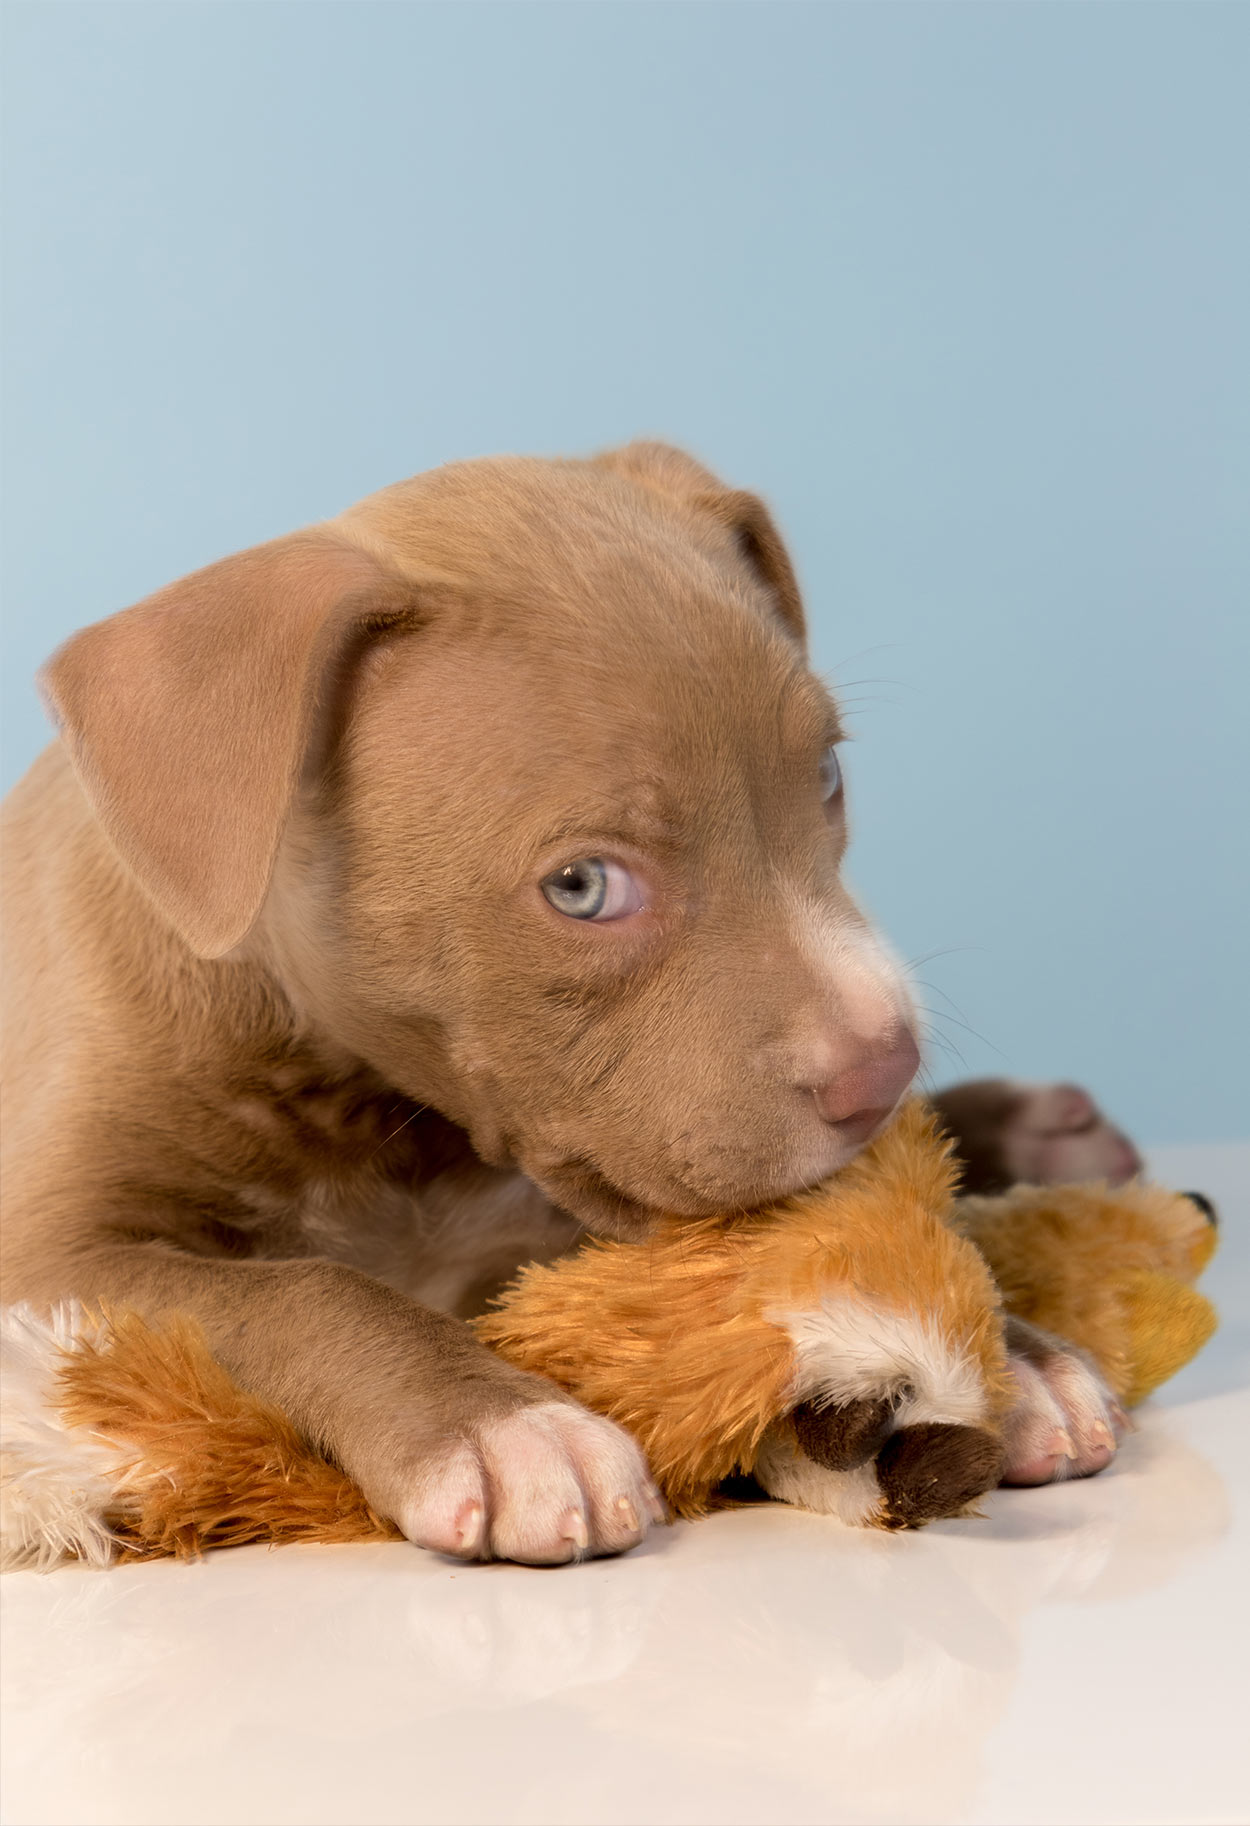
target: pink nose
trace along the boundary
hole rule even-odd
[[[915,1040],[910,1032],[904,1029],[882,1051],[868,1054],[824,1082],[810,1086],[819,1115],[853,1143],[865,1142],[885,1122],[914,1077],[921,1062]]]

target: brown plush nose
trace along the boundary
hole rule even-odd
[[[891,1113],[913,1078],[921,1062],[915,1040],[911,1033],[904,1029],[882,1050],[867,1054],[859,1062],[810,1087],[819,1115],[849,1140],[856,1143],[867,1141]]]

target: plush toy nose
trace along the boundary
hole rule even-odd
[[[1181,1194],[1196,1206],[1203,1214],[1211,1225],[1218,1227],[1219,1221],[1218,1212],[1210,1200],[1202,1193],[1190,1190]]]
[[[859,1144],[868,1140],[890,1115],[915,1075],[921,1061],[914,1037],[904,1028],[881,1049],[865,1054],[863,1058],[810,1087],[819,1115],[849,1141]]]

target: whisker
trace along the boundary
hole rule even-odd
[[[939,1033],[926,1025],[921,1037],[924,1044],[936,1047],[953,1060],[957,1060],[962,1069],[968,1070],[967,1061],[958,1046],[946,1036]]]
[[[1009,1063],[1007,1054],[999,1047],[959,1015],[945,1010],[937,1010],[916,1004],[933,1019],[955,1024],[969,1036],[988,1048],[1006,1063]]]
[[[383,1141],[368,1155],[367,1159],[371,1160],[398,1134],[421,1114],[426,1112],[429,1106],[422,1105],[415,1108],[397,1127],[384,1137]]]
[[[984,953],[987,948],[983,946],[964,945],[953,946],[923,954],[906,961],[904,967],[909,970],[920,967],[939,958],[970,953]]]

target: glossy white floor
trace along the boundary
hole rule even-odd
[[[196,1566],[10,1576],[3,1584],[6,1826],[537,1826],[654,1823],[944,1822],[1047,1823],[1246,1822],[1250,1817],[1246,1643],[1250,1632],[1250,1146],[1159,1152],[1157,1176],[1207,1191],[1222,1207],[1223,1245],[1204,1282],[1224,1313],[1217,1341],[1148,1408],[1112,1472],[1082,1484],[995,1495],[986,1518],[888,1539],[773,1506],[666,1530],[627,1560],[549,1572],[509,1568],[460,1569],[405,1547],[237,1551]]]

